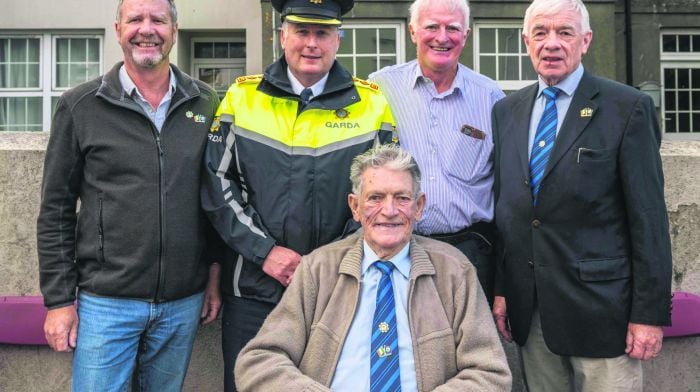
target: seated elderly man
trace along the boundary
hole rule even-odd
[[[425,196],[420,190],[420,171],[412,155],[394,145],[382,145],[356,157],[351,168],[352,194],[347,198],[354,219],[361,223],[362,230],[347,238],[322,247],[304,257],[280,303],[266,320],[257,336],[242,351],[234,369],[239,391],[435,391],[511,391],[511,375],[484,295],[479,285],[475,269],[461,252],[446,243],[410,234],[425,205]]]

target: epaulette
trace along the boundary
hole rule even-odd
[[[263,74],[256,74],[258,75],[253,75],[241,76],[237,78],[236,79],[236,83],[239,84],[243,83],[259,81],[263,78]]]
[[[370,82],[365,80],[354,77],[353,76],[353,81],[354,81],[356,85],[371,89],[372,90],[377,91],[379,90],[379,86],[375,83]]]

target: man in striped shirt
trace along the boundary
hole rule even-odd
[[[459,64],[459,57],[469,34],[469,9],[465,0],[415,0],[410,9],[409,35],[417,47],[417,60],[383,69],[369,76],[380,86],[392,109],[401,138],[401,145],[413,154],[424,174],[421,185],[428,197],[423,217],[417,222],[417,233],[450,243],[462,251],[476,267],[480,282],[488,299],[492,302],[493,261],[493,231],[491,223],[493,216],[493,167],[489,159],[493,147],[490,118],[492,105],[505,96],[494,81]]]

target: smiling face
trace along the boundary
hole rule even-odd
[[[582,57],[587,51],[592,39],[592,31],[582,32],[581,17],[575,10],[565,9],[554,15],[534,15],[529,22],[527,34],[523,32],[523,38],[535,70],[547,84],[551,86],[560,82],[579,67]]]
[[[466,17],[459,12],[450,11],[444,4],[438,3],[430,7],[420,10],[417,22],[409,24],[409,29],[412,41],[417,47],[417,58],[423,72],[428,78],[430,73],[438,73],[451,72],[456,70],[459,58],[469,33],[469,27],[464,25]]]
[[[148,68],[155,68],[161,65],[168,66],[168,56],[176,40],[178,26],[174,22],[170,13],[170,6],[168,0],[124,0],[121,7],[121,19],[114,24],[119,43],[124,53],[125,64],[129,69]]]
[[[291,72],[304,87],[309,87],[319,81],[324,75],[328,73],[334,62],[340,43],[340,35],[336,26],[286,23],[280,34],[281,46],[284,51],[285,59]]]
[[[385,167],[370,167],[363,172],[359,195],[350,194],[348,200],[354,219],[362,224],[365,239],[372,250],[382,259],[388,259],[394,256],[409,242],[415,221],[420,218],[425,204],[425,196],[421,193],[416,197],[410,172],[390,169]]]

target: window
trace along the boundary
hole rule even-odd
[[[533,68],[524,43],[521,36],[522,26],[514,24],[483,24],[477,23],[474,27],[475,32],[474,47],[475,70],[495,80],[503,90],[512,91],[525,87],[537,80],[537,76]]]
[[[96,77],[102,73],[102,38],[97,36],[38,33],[22,35],[0,35],[0,131],[40,131],[49,129],[51,117],[59,96],[64,91],[81,83]]]
[[[337,54],[337,60],[356,77],[366,79],[369,74],[386,66],[404,62],[404,40],[403,36],[404,26],[401,22],[372,22],[372,24],[366,24],[356,21],[352,23],[344,24],[341,29],[341,38],[340,47]]]
[[[231,41],[230,39],[208,38],[197,38],[192,40],[192,73],[198,79],[203,81],[211,86],[216,90],[220,97],[224,96],[230,85],[234,82],[236,78],[245,74],[245,67],[246,51],[245,42]]]
[[[661,66],[662,88],[662,120],[665,135],[673,139],[698,138],[700,134],[700,32],[666,31],[661,33]]]

